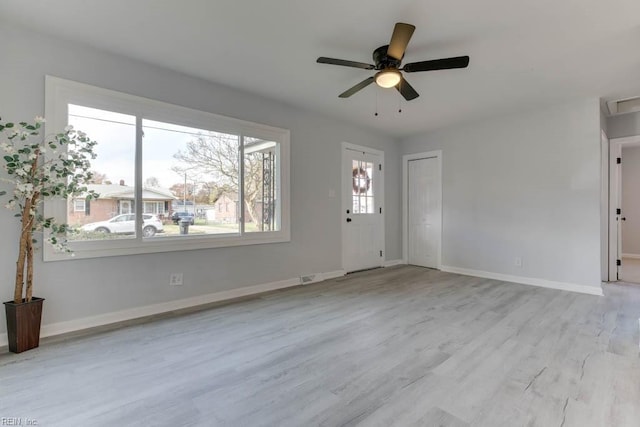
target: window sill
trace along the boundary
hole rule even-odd
[[[232,234],[214,236],[186,236],[121,239],[110,241],[69,242],[70,253],[60,252],[53,249],[52,245],[46,244],[42,255],[45,262],[56,261],[130,255],[206,249],[290,242],[290,234],[284,231],[274,232],[249,233],[242,236]]]

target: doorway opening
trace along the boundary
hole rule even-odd
[[[632,283],[640,283],[640,197],[636,197],[640,190],[640,136],[612,139],[610,143],[610,162],[609,243],[609,281],[617,280]]]

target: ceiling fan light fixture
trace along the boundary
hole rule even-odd
[[[401,80],[401,74],[398,70],[394,69],[386,69],[388,70],[383,70],[379,72],[375,75],[375,81],[380,87],[385,88],[390,88],[396,86]]]

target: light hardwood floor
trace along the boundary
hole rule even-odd
[[[604,298],[451,274],[408,265],[354,274],[326,282],[266,294],[259,297],[203,311],[177,315],[86,336],[42,341],[41,348],[18,355],[0,355],[0,416],[37,420],[39,426],[457,426],[640,426],[640,372],[639,345],[640,287],[606,285]]]

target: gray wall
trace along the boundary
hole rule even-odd
[[[623,216],[627,220],[623,222],[622,237],[622,252],[625,254],[633,254],[640,255],[640,147],[622,147],[622,210]]]
[[[447,266],[592,286],[600,286],[600,132],[599,103],[597,99],[587,99],[542,110],[526,112],[437,131],[406,139],[402,145],[403,155],[438,149],[443,150],[443,265]],[[515,257],[523,257],[523,267],[515,267]]]
[[[291,129],[291,191],[292,241],[288,243],[45,263],[38,260],[35,275],[37,295],[47,298],[43,323],[49,324],[221,291],[296,277],[303,274],[341,270],[340,146],[343,141],[384,150],[386,163],[386,260],[401,259],[401,165],[398,140],[346,124],[336,119],[324,117],[267,99],[122,57],[21,30],[0,21],[0,42],[3,51],[0,63],[0,115],[7,120],[20,120],[44,114],[44,75],[51,75],[214,113],[285,128]],[[0,245],[0,293],[6,301],[12,297],[18,226],[11,213],[2,208],[0,212],[0,223],[3,235]],[[168,279],[171,272],[184,272],[184,287],[169,288]],[[329,198],[330,189],[336,190],[338,196]],[[4,320],[0,325],[0,332],[6,331]]]
[[[600,127],[603,132],[608,136],[608,123],[607,118],[602,108],[600,110]]]
[[[607,122],[607,134],[609,138],[617,138],[638,135],[640,135],[640,112],[638,113],[632,113],[624,114],[608,117]]]

